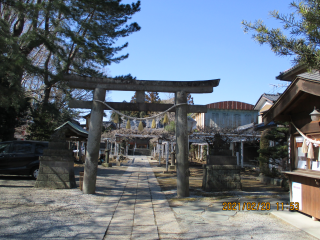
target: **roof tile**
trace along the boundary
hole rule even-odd
[[[207,108],[212,109],[221,109],[238,110],[253,110],[254,106],[255,105],[248,104],[243,102],[233,101],[221,101],[223,102],[218,102],[209,104],[208,103]]]

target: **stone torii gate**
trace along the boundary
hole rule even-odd
[[[68,86],[72,88],[89,89],[94,90],[93,101],[80,101],[76,100],[70,101],[69,106],[71,108],[91,109],[91,116],[89,124],[89,131],[86,157],[84,173],[83,190],[84,194],[91,194],[95,193],[99,149],[101,134],[101,129],[104,110],[111,110],[100,101],[105,101],[106,90],[132,91],[136,91],[136,103],[106,102],[111,108],[118,110],[141,111],[156,111],[163,112],[173,106],[173,104],[165,104],[145,103],[145,91],[158,92],[170,92],[175,93],[175,104],[180,104],[169,111],[175,111],[176,115],[176,156],[177,178],[177,195],[180,197],[189,197],[189,174],[188,149],[187,113],[203,113],[207,112],[207,105],[187,105],[187,97],[188,93],[213,93],[213,87],[218,87],[220,79],[201,81],[158,81],[136,80],[102,78],[86,77],[74,75],[65,75],[64,80],[68,81]]]

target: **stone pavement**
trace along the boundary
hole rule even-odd
[[[74,239],[164,239],[168,238],[173,239],[179,239],[180,230],[179,225],[167,201],[165,196],[162,192],[146,157],[136,157],[127,169],[126,173],[119,177],[115,187],[111,191],[96,212],[86,224],[78,235]]]

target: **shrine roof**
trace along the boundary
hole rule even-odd
[[[64,127],[67,127],[73,131],[76,135],[73,136],[77,136],[86,137],[88,136],[88,132],[80,126],[69,121],[66,122],[60,126],[55,129],[54,131],[56,131]]]
[[[318,71],[314,71],[312,72],[306,72],[298,75],[298,77],[306,80],[316,81],[320,81],[320,75]]]

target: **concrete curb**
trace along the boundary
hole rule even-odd
[[[297,228],[302,230],[316,238],[320,239],[320,222],[318,221],[314,221],[309,217],[304,215],[304,214],[297,212],[291,212],[287,210],[283,211],[275,211],[271,212],[271,214],[284,221],[296,227]]]

